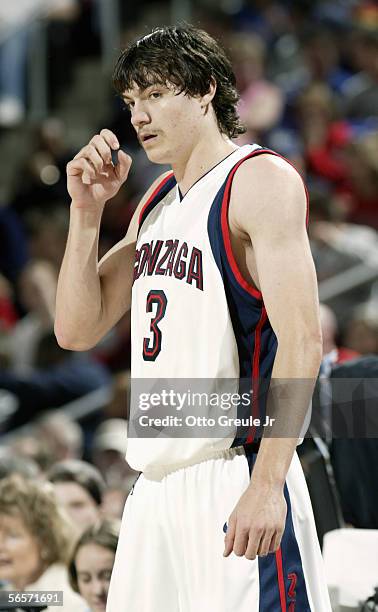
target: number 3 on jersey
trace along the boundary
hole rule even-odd
[[[147,294],[146,313],[153,312],[154,305],[156,305],[156,313],[150,323],[150,331],[152,334],[152,345],[150,346],[151,342],[151,338],[144,338],[143,345],[143,359],[146,361],[155,361],[161,350],[162,338],[162,334],[158,324],[161,321],[165,314],[168,300],[163,290],[152,290]]]

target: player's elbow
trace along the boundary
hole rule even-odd
[[[320,322],[317,317],[315,320],[304,325],[304,329],[303,334],[306,345],[309,346],[315,358],[317,358],[320,364],[323,354],[323,343],[321,327]]]
[[[82,338],[80,338],[76,335],[64,334],[55,324],[54,331],[55,335],[58,345],[62,348],[66,350],[73,351],[85,351],[89,350],[94,347],[96,343],[93,342],[93,340],[90,342]]]

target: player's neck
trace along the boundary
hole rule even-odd
[[[181,192],[184,196],[193,184],[225,158],[239,147],[227,137],[218,131],[214,134],[209,134],[207,138],[202,138],[190,152],[186,160],[183,160],[171,165]]]

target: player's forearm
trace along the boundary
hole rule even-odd
[[[272,372],[272,379],[316,379],[318,375],[322,356],[322,344],[321,333],[317,329],[313,330],[307,330],[304,324],[302,326],[298,325],[298,330],[294,331],[290,327],[278,336],[278,344]]]
[[[266,415],[273,420],[271,425],[265,427],[258,456],[253,473],[253,484],[258,483],[273,487],[278,486],[283,486],[306,416],[310,406],[315,383],[321,360],[322,350],[320,339],[315,335],[310,335],[303,334],[289,340],[289,335],[278,343],[278,347],[274,364],[266,408]]]
[[[61,268],[58,281],[56,305],[55,332],[59,344],[65,348],[76,350],[85,350],[96,342],[97,331],[101,318],[101,286],[97,268],[98,258],[98,240],[102,209],[88,211],[76,208],[71,204],[70,226],[66,249]]]
[[[297,445],[297,438],[263,438],[261,442],[259,451],[252,474],[251,483],[252,488],[256,486],[271,489],[283,488],[290,465],[292,459]]]

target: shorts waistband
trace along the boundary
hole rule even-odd
[[[213,450],[196,456],[193,459],[169,465],[158,466],[153,469],[149,469],[143,472],[143,476],[149,480],[161,480],[165,477],[179,470],[194,466],[209,460],[220,459],[231,459],[237,455],[247,455],[253,453],[257,453],[259,448],[260,441],[216,451]]]

